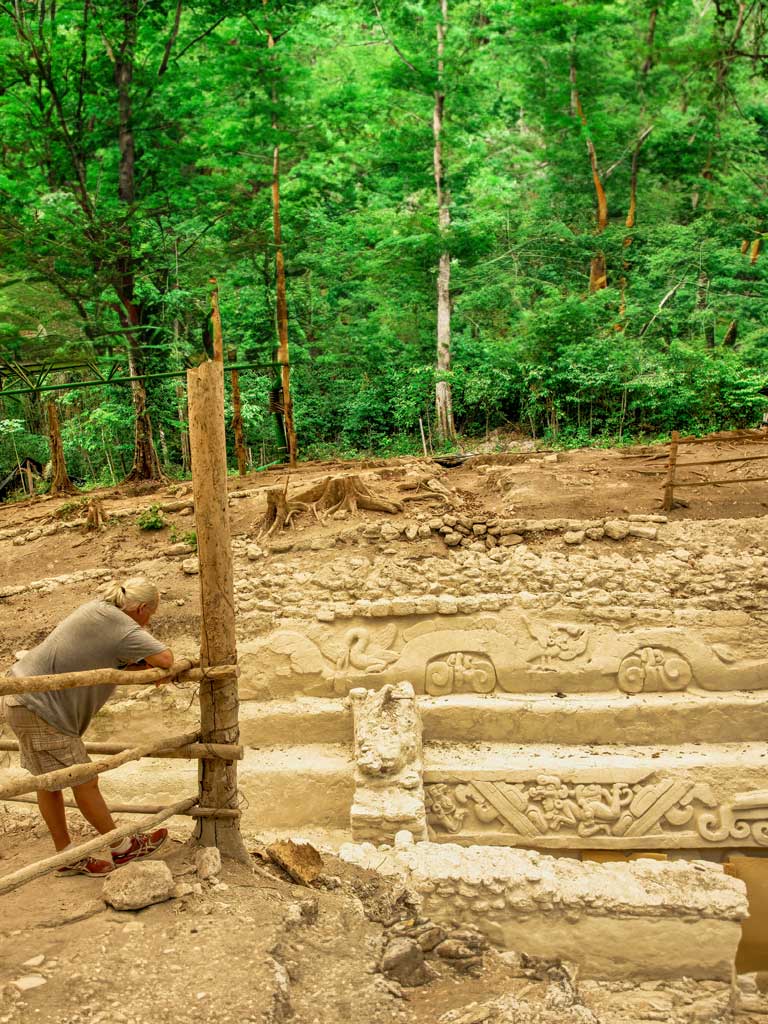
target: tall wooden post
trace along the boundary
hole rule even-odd
[[[187,374],[190,435],[197,538],[200,567],[201,621],[201,666],[236,664],[237,660],[231,544],[227,496],[227,476],[224,407],[224,381],[223,360],[205,361]],[[201,741],[216,743],[237,743],[239,739],[237,678],[200,682]],[[231,809],[238,808],[237,762],[204,759],[199,762],[199,799],[202,806]],[[222,854],[243,861],[250,860],[239,831],[239,819],[199,819],[194,838],[203,845],[218,847]]]
[[[663,509],[668,512],[672,511],[674,503],[674,489],[678,451],[679,433],[677,430],[671,432],[671,437],[667,475],[665,483],[663,503]]]

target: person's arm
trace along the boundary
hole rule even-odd
[[[155,654],[146,656],[138,662],[123,666],[123,671],[142,671],[152,667],[161,668],[170,668],[174,663],[174,657],[173,652],[167,648],[165,650]]]

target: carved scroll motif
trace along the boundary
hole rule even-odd
[[[426,693],[433,696],[440,696],[457,692],[489,693],[495,689],[497,684],[496,670],[490,658],[481,654],[465,652],[455,652],[444,656],[431,659],[426,665],[425,688]]]
[[[683,656],[672,650],[653,647],[642,647],[633,653],[624,657],[619,665],[618,676],[618,686],[623,692],[633,694],[643,691],[677,691],[686,689],[693,677],[691,666]]]
[[[723,805],[712,813],[700,814],[697,823],[698,832],[703,838],[712,842],[722,842],[729,839],[739,842],[752,840],[759,845],[768,847],[768,791],[759,791],[754,793],[738,794],[732,802]]]

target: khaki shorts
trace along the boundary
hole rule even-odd
[[[18,739],[20,765],[34,775],[44,774],[51,771],[90,761],[82,738],[61,733],[39,716],[22,705],[5,698],[4,709],[7,722]],[[59,789],[68,788],[69,784],[65,782]]]

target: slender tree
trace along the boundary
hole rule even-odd
[[[436,411],[438,436],[442,440],[452,440],[455,436],[451,383],[440,375],[449,374],[451,367],[451,298],[450,285],[451,261],[447,237],[450,226],[450,195],[446,184],[443,153],[443,129],[445,113],[445,43],[448,26],[448,0],[440,0],[440,17],[437,23],[437,69],[433,116],[433,136],[434,140],[433,161],[441,249],[439,257],[437,281],[437,356]]]

